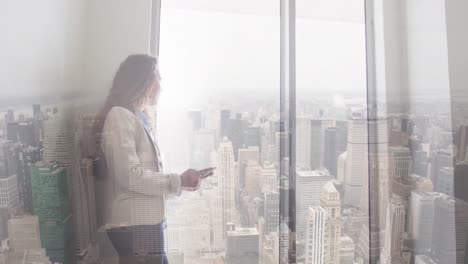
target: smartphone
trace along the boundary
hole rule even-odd
[[[209,167],[211,168],[207,168],[200,170],[197,171],[200,173],[201,173],[201,178],[205,178],[211,175],[209,174],[212,174],[213,170],[217,168],[215,167]]]

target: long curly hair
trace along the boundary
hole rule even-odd
[[[113,80],[112,86],[105,103],[97,119],[99,120],[95,128],[95,135],[99,136],[103,128],[105,119],[110,110],[114,107],[117,106],[125,108],[132,112],[136,111],[133,106],[145,104],[153,84],[159,77],[157,69],[158,69],[158,61],[157,57],[145,54],[134,54],[127,57],[120,65]]]

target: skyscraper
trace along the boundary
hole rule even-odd
[[[412,159],[409,147],[390,147],[389,150],[390,154],[389,161],[390,177],[398,177],[402,178],[407,177],[412,173]]]
[[[437,179],[435,190],[453,197],[454,195],[454,168],[452,167],[444,167],[440,168],[439,173]]]
[[[296,199],[297,209],[296,213],[297,217],[297,224],[296,228],[298,240],[302,240],[305,238],[307,219],[307,215],[310,207],[316,207],[320,205],[320,198],[322,188],[326,183],[332,179],[328,172],[325,170],[317,170],[315,171],[297,171],[296,176]]]
[[[414,240],[415,245],[414,246],[416,252],[420,254],[429,253],[431,249],[432,237],[433,232],[434,214],[434,200],[441,195],[439,193],[431,192],[424,192],[412,191],[411,196],[409,222],[409,233],[410,237]]]
[[[13,109],[8,109],[7,112],[6,117],[6,121],[7,123],[14,122],[15,120],[15,114]]]
[[[228,132],[229,128],[230,116],[230,110],[224,109],[225,110],[221,110],[220,115],[220,138],[226,137],[229,136]]]
[[[223,209],[223,225],[234,220],[235,202],[235,193],[234,170],[234,162],[233,147],[231,142],[225,136],[220,143],[218,151],[218,167],[216,171],[218,175],[218,182],[220,189],[222,193]]]
[[[228,133],[227,137],[232,143],[234,155],[235,160],[237,161],[238,149],[242,147],[244,143],[244,129],[243,122],[240,116],[238,115],[235,119],[231,119],[229,120]]]
[[[262,184],[260,184],[262,192],[277,191],[279,187],[277,168],[274,164],[267,162],[266,161],[263,165],[260,182]]]
[[[432,240],[432,252],[438,259],[440,263],[455,263],[459,264],[464,263],[465,259],[466,239],[468,232],[468,204],[460,200],[455,199],[446,195],[442,195],[435,199],[434,220],[434,224]]]
[[[431,153],[430,168],[430,177],[437,189],[437,185],[438,179],[440,173],[440,169],[444,167],[453,167],[453,159],[451,154],[446,151],[435,151]]]
[[[325,261],[324,263],[329,264],[340,264],[340,247],[341,225],[341,205],[340,194],[335,187],[333,183],[329,180],[322,188],[320,198],[320,206],[325,210],[327,217],[325,229],[324,239]]]
[[[20,206],[23,206],[25,212],[33,214],[32,196],[31,187],[31,169],[33,164],[40,160],[40,149],[33,147],[26,147],[21,144],[16,147],[17,174],[18,178],[18,189],[20,202]]]
[[[366,119],[353,119],[349,121],[348,130],[347,163],[346,170],[346,176],[344,180],[344,203],[347,205],[358,207],[360,206],[360,201],[365,179],[367,179],[368,171],[368,124]]]
[[[14,160],[15,155],[14,150],[14,146],[12,142],[8,140],[6,140],[0,139],[0,178],[4,178],[12,175],[16,173],[16,166]]]
[[[57,114],[44,122],[44,148],[43,161],[57,161],[62,166],[66,167],[67,172],[68,184],[72,205],[73,215],[73,224],[77,242],[76,245],[77,254],[81,256],[85,254],[90,242],[89,220],[87,199],[85,193],[86,188],[80,174],[78,155],[76,148],[78,143],[75,139],[73,124],[73,115],[71,111],[66,110],[61,114]]]
[[[272,232],[278,232],[279,222],[279,193],[277,192],[266,192],[268,193],[264,193],[263,200],[264,198],[264,208],[265,230],[265,234],[268,234]]]
[[[36,263],[47,264],[51,263],[49,259],[46,255],[46,251],[41,246],[41,242],[39,228],[38,216],[28,216],[20,216],[8,220],[8,231],[10,240],[11,250],[9,257],[9,263]]]
[[[226,257],[227,263],[238,264],[259,264],[259,236],[258,232],[256,228],[234,228],[233,230],[227,232],[226,249]]]
[[[32,169],[31,181],[32,185],[33,205],[34,213],[38,216],[41,238],[41,245],[45,248],[50,259],[55,262],[61,262],[65,264],[74,263],[73,250],[74,248],[72,218],[71,220],[72,211],[69,197],[67,175],[67,168],[59,166],[57,162],[40,161],[35,164]]]
[[[196,109],[188,111],[188,115],[191,121],[192,125],[191,127],[192,131],[196,131],[202,128],[202,112],[199,110],[194,110]]]
[[[340,259],[339,263],[342,264],[354,264],[354,258],[355,252],[354,254],[355,248],[355,244],[352,239],[348,236],[345,235],[340,238]]]
[[[385,238],[384,252],[389,255],[389,260],[397,259],[401,255],[403,243],[403,238],[405,222],[405,208],[402,201],[400,197],[394,195],[391,199],[390,203],[388,208],[387,215]],[[390,261],[389,263],[394,263]]]
[[[86,208],[88,212],[89,222],[89,234],[91,242],[97,242],[97,232],[98,228],[96,210],[96,196],[95,181],[95,177],[93,167],[93,161],[90,159],[82,159],[80,163],[80,170],[81,176],[83,180],[83,185],[85,190],[85,194],[83,198],[87,200],[88,207]]]
[[[334,176],[335,178],[337,175],[337,169],[338,153],[339,155],[337,148],[337,132],[336,128],[330,127],[325,130],[324,155],[324,166],[329,170],[330,174]]]
[[[317,207],[309,207],[308,212],[306,234],[306,259],[305,264],[325,264],[325,231],[327,223],[327,214],[326,210],[319,206]]]
[[[414,264],[437,264],[437,262],[433,260],[433,259],[426,255],[416,255]]]
[[[261,184],[260,186],[261,180],[262,168],[258,163],[257,161],[248,161],[246,169],[246,176],[245,191],[249,196],[253,198],[255,197],[259,197],[261,192]]]
[[[0,179],[0,207],[9,208],[7,209],[18,208],[19,206],[19,198],[17,182],[17,176],[14,174],[7,177],[1,178]]]
[[[325,130],[329,127],[333,126],[333,120],[319,119],[313,119],[311,121],[310,134],[311,138],[310,149],[311,152],[310,157],[310,169],[314,170],[319,168],[323,165],[324,153],[324,138]]]
[[[339,182],[344,183],[345,177],[346,179],[345,175],[347,171],[346,167],[347,161],[347,153],[346,151],[339,155],[337,163],[337,173],[336,177]]]
[[[250,146],[247,148],[242,148],[238,150],[238,161],[239,163],[243,162],[254,161],[258,163],[260,163],[260,150],[258,146]]]
[[[347,148],[348,128],[348,120],[337,120],[336,123],[336,148],[339,153],[345,152]]]
[[[388,150],[388,118],[367,119],[368,137],[364,140],[368,142],[368,151],[367,158],[368,164],[363,165],[368,170],[364,178],[364,187],[362,190],[361,205],[361,209],[369,212],[369,224],[370,252],[372,252],[369,260],[373,261],[380,256],[380,250],[383,246],[378,238],[386,226],[387,212],[390,202],[390,197],[392,193],[392,182],[389,175]],[[357,160],[356,156],[355,159],[349,160],[347,164],[352,167],[352,162]]]
[[[261,128],[258,126],[249,126],[246,131],[246,136],[244,141],[246,146],[256,146],[260,148],[261,144]]]
[[[307,118],[303,117],[298,117],[296,120],[296,142],[297,140],[296,147],[296,157],[297,159],[296,164],[298,168],[305,170],[310,169],[311,165],[311,156],[312,152],[311,147],[311,142],[312,138],[311,135],[311,120]]]

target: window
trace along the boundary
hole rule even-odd
[[[200,169],[211,166],[217,166],[215,175],[205,182],[198,193],[186,194],[168,203],[167,213],[168,231],[168,252],[173,256],[184,254],[186,261],[194,262],[203,259],[214,259],[218,256],[225,256],[228,263],[259,263],[266,259],[278,263],[278,206],[279,202],[278,183],[278,162],[276,156],[279,113],[279,56],[280,52],[279,1],[229,1],[203,2],[162,0],[160,30],[160,59],[163,91],[161,95],[164,99],[159,107],[159,135],[167,170],[176,171],[191,167]]]

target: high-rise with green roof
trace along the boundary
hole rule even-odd
[[[68,190],[67,179],[67,171],[65,167],[60,167],[59,162],[41,161],[35,164],[32,168],[31,180],[34,214],[38,216],[39,220],[41,243],[43,248],[45,248],[48,256],[52,262],[58,262],[66,264],[74,263],[74,248],[71,204]]]

